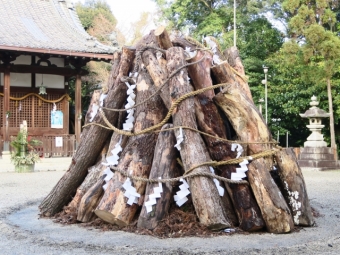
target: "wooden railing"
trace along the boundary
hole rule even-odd
[[[72,157],[76,149],[76,142],[75,135],[60,135],[56,136],[47,136],[33,137],[36,139],[42,141],[42,145],[37,147],[36,148],[40,155],[44,157]],[[57,146],[56,141],[56,137],[62,137],[62,146]]]
[[[61,135],[53,136],[46,135],[42,136],[34,136],[31,138],[39,140],[42,142],[42,145],[36,147],[36,149],[41,157],[71,157],[74,155],[76,148],[76,142],[75,135]],[[62,137],[62,142],[61,146],[57,146],[56,141],[56,137]],[[3,148],[3,139],[4,138],[0,137],[0,152],[2,152]],[[11,137],[14,138],[16,137]]]

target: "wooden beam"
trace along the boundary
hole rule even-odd
[[[20,52],[35,53],[39,53],[51,55],[56,55],[76,57],[81,57],[88,58],[94,61],[111,61],[113,58],[113,53],[111,54],[91,53],[85,52],[65,51],[58,50],[42,49],[33,48],[25,47],[16,47],[10,46],[0,45],[0,50],[8,50],[16,52],[18,51]]]
[[[5,69],[4,72],[4,84],[3,91],[4,95],[3,114],[3,125],[4,131],[3,129],[4,138],[4,142],[8,142],[9,140],[8,132],[6,122],[7,121],[6,114],[10,109],[10,71],[7,69]]]
[[[62,67],[52,67],[44,66],[24,65],[10,65],[10,72],[17,73],[31,73],[48,74],[66,76],[87,75],[90,73],[84,69],[80,69],[80,70]],[[3,71],[8,70],[6,66],[4,65],[0,65],[0,72],[5,72]]]
[[[77,142],[79,145],[80,140],[81,128],[81,120],[80,116],[82,115],[81,104],[81,76],[79,75],[76,76],[75,91],[75,133]]]

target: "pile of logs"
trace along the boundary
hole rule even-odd
[[[272,140],[271,133],[254,103],[237,49],[233,47],[222,52],[215,40],[210,37],[205,38],[205,45],[181,36],[169,36],[164,27],[152,31],[133,47],[123,47],[122,51],[114,53],[112,69],[106,92],[98,91],[94,93],[83,130],[80,143],[68,170],[40,205],[41,215],[52,216],[66,208],[73,208],[77,213],[77,221],[89,222],[98,217],[107,222],[121,226],[126,226],[137,221],[138,228],[152,230],[167,216],[170,206],[175,203],[179,207],[192,201],[199,223],[213,230],[236,227],[249,232],[264,229],[272,233],[286,233],[292,231],[295,225],[312,226],[313,218],[303,177],[292,150],[279,148]],[[278,184],[272,179],[271,171],[279,177]]]

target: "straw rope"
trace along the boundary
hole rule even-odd
[[[205,177],[214,178],[221,181],[233,184],[245,184],[249,185],[248,181],[243,180],[239,181],[230,179],[216,175],[216,174],[204,172],[200,171],[195,173],[190,173],[195,169],[204,166],[210,166],[214,167],[222,165],[228,165],[240,163],[245,159],[249,160],[253,160],[264,157],[274,155],[278,150],[268,150],[263,152],[249,156],[237,158],[238,159],[229,159],[231,160],[217,162],[217,161],[204,162],[200,164],[196,165],[185,172],[183,176],[173,178],[161,179],[152,179],[135,176],[132,175],[123,170],[119,169],[119,168],[109,164],[110,169],[114,171],[118,172],[127,177],[135,181],[139,181],[151,183],[159,183],[176,182],[183,178]]]
[[[25,99],[30,96],[34,96],[47,103],[56,103],[62,101],[65,97],[68,101],[69,100],[71,99],[69,95],[67,94],[65,94],[58,99],[52,100],[48,100],[44,98],[38,94],[34,93],[30,93],[28,94],[27,94],[22,97],[17,97],[19,98],[14,97],[10,97],[10,100],[16,101],[20,101]],[[0,93],[0,96],[4,96],[4,94],[2,93]]]

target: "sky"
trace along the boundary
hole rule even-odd
[[[140,17],[143,12],[147,12],[154,13],[156,9],[156,4],[151,0],[105,0],[110,6],[113,14],[118,21],[117,27],[124,33],[124,31],[128,31],[130,27],[132,22],[136,22]],[[84,3],[86,0],[73,0],[73,2],[80,2]],[[149,29],[153,29],[156,25],[152,24]]]

